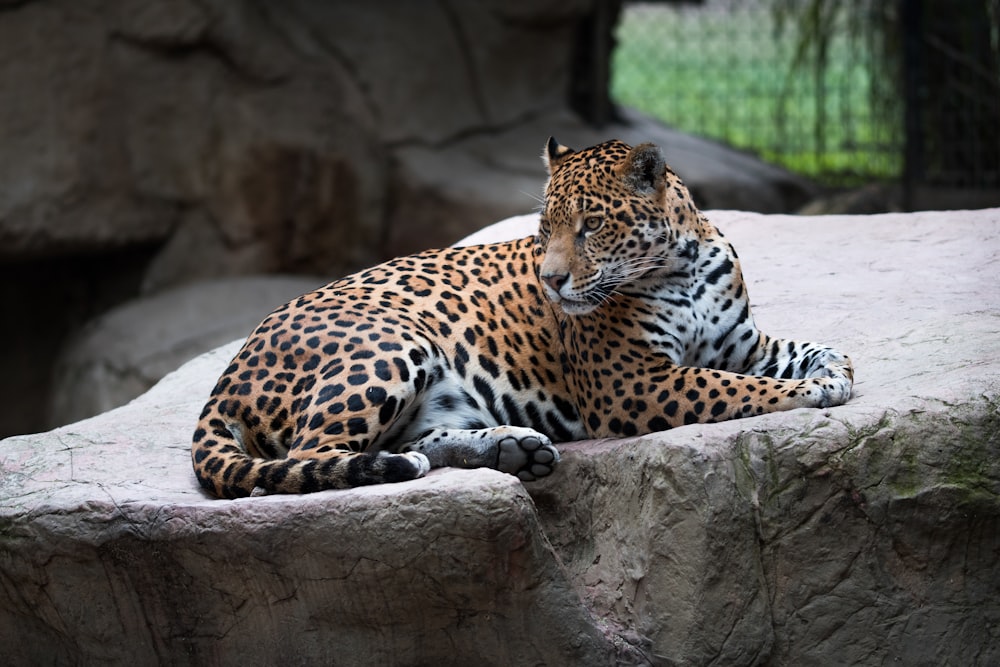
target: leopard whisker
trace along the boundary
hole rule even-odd
[[[529,192],[525,190],[517,190],[526,197],[530,197],[540,204],[544,206],[545,204],[545,198],[532,192]]]
[[[610,266],[607,271],[609,278],[613,277],[618,282],[623,282],[648,273],[655,270],[662,269],[667,267],[667,262],[663,258],[655,257],[637,257],[620,261]]]

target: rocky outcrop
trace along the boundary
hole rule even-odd
[[[203,400],[238,343],[197,358],[126,407],[49,433],[0,441],[0,639],[9,664],[92,662],[198,664],[256,661],[336,664],[825,664],[992,664],[1000,661],[995,635],[1000,619],[1000,372],[1000,296],[994,282],[1000,247],[1000,210],[801,218],[718,211],[710,214],[739,250],[759,326],[775,334],[826,341],[851,354],[857,370],[856,394],[847,405],[826,410],[801,410],[715,425],[691,426],[635,439],[564,444],[559,471],[544,481],[524,485],[492,470],[440,470],[417,482],[308,496],[216,501],[201,494],[189,468],[188,437]],[[504,225],[502,234],[522,232],[530,221]]]

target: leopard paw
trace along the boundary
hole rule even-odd
[[[523,481],[532,481],[551,474],[559,460],[559,453],[546,436],[529,429],[519,429],[525,433],[512,433],[498,441],[498,452],[497,469],[514,475]]]
[[[847,402],[851,395],[853,383],[848,377],[843,375],[836,377],[811,378],[805,381],[805,388],[799,391],[792,407],[825,408],[842,405]]]

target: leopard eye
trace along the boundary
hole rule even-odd
[[[600,229],[604,223],[604,218],[601,216],[589,216],[584,219],[583,224],[584,231],[588,233],[594,232]]]
[[[551,226],[550,222],[546,219],[542,218],[539,225],[539,229],[542,235],[547,236],[551,233]]]

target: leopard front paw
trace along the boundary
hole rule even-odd
[[[841,375],[839,377],[813,378],[805,381],[805,387],[797,392],[798,404],[794,407],[828,408],[841,405],[847,402],[851,396],[853,383],[849,377]]]
[[[828,349],[822,359],[823,365],[809,381],[804,395],[809,399],[810,407],[826,408],[844,404],[849,400],[852,392],[854,372],[853,365],[849,357],[833,349]]]
[[[839,378],[846,378],[848,381],[853,382],[854,372],[853,365],[849,357],[835,350],[830,349],[826,354],[822,360],[823,364],[820,371],[817,375],[818,377]]]
[[[498,441],[498,452],[497,469],[516,476],[523,481],[532,481],[551,474],[559,460],[559,452],[547,437],[529,429],[519,429],[525,433],[514,432]]]

